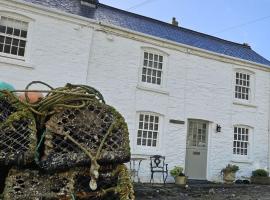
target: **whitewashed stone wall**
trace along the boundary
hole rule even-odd
[[[207,180],[220,181],[220,170],[229,163],[240,165],[240,171],[237,175],[238,177],[249,176],[254,168],[268,168],[268,135],[269,113],[269,72],[262,70],[223,62],[190,54],[167,48],[158,47],[146,42],[142,42],[94,30],[87,26],[83,26],[33,12],[32,8],[22,11],[17,4],[16,12],[27,16],[33,20],[29,34],[29,44],[27,62],[23,63],[6,58],[0,57],[0,79],[12,83],[18,88],[22,88],[32,80],[42,80],[54,86],[60,86],[67,82],[88,84],[97,88],[104,96],[108,104],[112,105],[118,109],[126,119],[129,127],[132,154],[149,158],[150,155],[157,154],[165,155],[170,170],[175,165],[185,166],[185,161],[187,126],[187,119],[202,119],[210,122],[208,147],[208,159]],[[154,48],[168,54],[165,70],[166,87],[159,91],[155,91],[150,88],[144,88],[140,85],[139,76],[142,51],[144,47]],[[137,120],[139,111],[144,111],[157,113],[163,117],[160,139],[160,146],[156,149],[142,149],[136,145]],[[255,73],[255,99],[253,106],[239,105],[233,104],[233,90],[234,72],[235,68],[248,69]],[[232,151],[233,139],[233,128],[235,124],[247,125],[253,128],[252,139],[252,159],[248,162],[233,161]],[[140,176],[143,181],[150,181],[150,175],[149,160],[144,160],[142,164]],[[184,125],[170,124],[169,119],[175,119],[185,121]],[[221,134],[215,131],[216,124],[220,124],[222,128]],[[5,7],[0,3],[0,10],[12,11],[11,7]],[[168,181],[173,181],[171,176]],[[161,180],[158,176],[156,181]]]

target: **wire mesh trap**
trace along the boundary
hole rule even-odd
[[[4,199],[13,199],[18,200],[22,199],[63,200],[73,199],[100,200],[135,200],[134,193],[128,170],[123,163],[128,162],[130,158],[129,136],[127,125],[123,117],[113,108],[105,104],[103,97],[98,91],[91,87],[83,85],[74,85],[68,84],[64,87],[53,88],[45,83],[37,81],[29,84],[25,89],[16,92],[32,92],[49,93],[43,98],[32,104],[26,95],[25,101],[20,102],[17,97],[10,92],[5,93],[7,97],[0,97],[0,161],[6,165],[17,166],[27,164],[35,160],[36,165],[26,165],[24,169],[12,168],[5,180]],[[40,83],[48,86],[51,90],[29,90],[30,85]]]
[[[36,129],[35,120],[33,114],[24,106],[18,101],[15,101],[3,94],[0,97],[0,166],[7,165],[25,165],[33,162],[37,140],[36,135]]]
[[[45,138],[45,152],[40,164],[42,168],[46,170],[64,169],[92,163],[87,155],[82,151],[79,145],[81,145],[94,155],[97,155],[100,147],[100,154],[97,160],[100,165],[104,165],[127,162],[130,158],[130,154],[128,134],[127,126],[120,114],[111,107],[101,103],[96,100],[90,100],[85,107],[78,109],[66,109],[52,116],[46,123]],[[110,134],[106,137],[106,135],[109,130],[110,126],[112,126]],[[75,143],[67,137],[67,135],[79,143]],[[102,145],[102,140],[104,141]]]
[[[6,178],[6,186],[3,194],[5,200],[37,200],[35,199],[42,200],[59,200],[72,199],[73,183],[76,173],[75,171],[71,171],[63,173],[58,173],[51,175],[42,174],[38,171],[34,170],[22,170],[14,168],[10,170],[7,180]]]
[[[127,197],[134,195],[134,192],[130,184],[129,175],[125,173],[122,165],[117,166],[102,167],[100,171],[100,176],[98,180],[98,188],[95,192],[89,188],[89,180],[91,179],[88,168],[77,168],[65,172],[50,174],[41,173],[37,170],[21,169],[12,168],[9,173],[8,177],[6,180],[6,186],[3,195],[5,200],[71,200],[121,200],[132,199]]]

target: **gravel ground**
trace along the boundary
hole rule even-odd
[[[140,184],[135,184],[135,190],[136,200],[145,200],[149,199],[162,200],[270,200],[270,186],[266,185],[225,185],[217,184],[195,185],[191,185],[186,188],[182,188],[173,184],[160,185]]]

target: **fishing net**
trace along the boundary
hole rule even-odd
[[[33,161],[35,153],[35,149],[37,141],[36,136],[36,129],[35,120],[33,115],[26,107],[13,97],[5,93],[1,93],[0,100],[0,166],[7,165],[25,165],[30,163]]]
[[[92,163],[89,157],[82,149],[83,148],[92,153],[93,156],[96,156],[97,161],[100,165],[104,165],[127,162],[130,157],[128,134],[127,126],[120,114],[111,107],[101,103],[96,100],[90,100],[83,108],[77,109],[65,109],[62,111],[53,115],[46,123],[46,129],[44,133],[45,137],[45,152],[40,163],[41,167],[46,170],[65,169]]]

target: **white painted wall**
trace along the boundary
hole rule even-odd
[[[232,148],[233,142],[233,125],[238,124],[248,125],[253,128],[252,139],[252,157],[249,162],[233,162],[241,167],[237,177],[249,176],[254,168],[268,168],[268,148],[269,94],[269,72],[262,68],[255,66],[246,65],[242,63],[238,65],[233,62],[224,62],[209,58],[201,57],[169,48],[159,47],[164,44],[154,45],[150,42],[145,42],[100,31],[101,25],[96,31],[88,26],[81,26],[76,23],[54,17],[37,14],[36,9],[28,7],[23,11],[18,4],[12,8],[0,4],[0,10],[11,11],[16,7],[16,13],[20,13],[32,19],[29,40],[29,45],[26,62],[21,62],[8,58],[0,57],[0,79],[12,83],[18,88],[22,88],[32,80],[42,80],[54,86],[60,86],[67,82],[88,84],[100,90],[109,104],[117,108],[125,117],[129,127],[132,154],[147,157],[154,154],[164,154],[170,169],[175,165],[185,166],[185,158],[187,123],[187,119],[201,119],[210,121],[208,157],[208,171],[207,176],[209,180],[220,181],[220,170],[233,160]],[[144,47],[153,48],[168,54],[165,69],[165,87],[157,91],[141,85],[139,76],[142,51]],[[155,112],[162,116],[162,130],[160,134],[160,148],[146,150],[136,146],[136,137],[139,111]],[[255,80],[254,84],[255,99],[252,106],[233,104],[234,85],[233,85],[235,68],[248,69],[255,73]],[[140,175],[143,181],[150,181],[150,175],[149,160],[143,161]],[[185,125],[178,125],[169,123],[169,119],[185,120]],[[220,124],[222,128],[221,134],[215,131],[216,124]],[[174,180],[169,176],[169,181]]]

